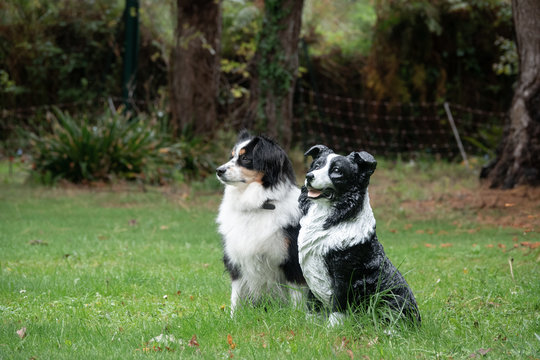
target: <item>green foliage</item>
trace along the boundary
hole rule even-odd
[[[371,47],[372,31],[377,17],[371,0],[352,1],[344,0],[324,1],[306,0],[304,4],[303,23],[303,36],[311,39],[313,42],[311,46],[312,55],[317,56],[324,56],[338,51],[347,57],[354,57],[360,55],[367,55]]]
[[[381,0],[376,3],[377,21],[374,32],[374,46],[370,53],[365,71],[367,85],[372,91],[376,98],[401,102],[434,101],[445,99],[495,110],[504,110],[511,98],[511,86],[515,75],[512,70],[507,71],[511,49],[510,43],[500,40],[510,38],[512,33],[511,4],[505,0],[479,0],[475,1],[443,0],[434,1],[420,0]],[[496,66],[497,74],[507,74],[499,77],[493,70],[493,64],[502,64],[502,71]]]
[[[219,99],[221,103],[229,105],[247,98],[249,91],[249,80],[250,76],[249,67],[256,50],[256,34],[260,31],[262,18],[261,12],[257,6],[251,2],[246,0],[239,1],[225,0],[223,3],[221,63],[221,67],[222,77],[225,83],[222,87]]]
[[[3,7],[3,25],[0,29],[0,69],[7,73],[12,82],[10,88],[17,87],[17,92],[10,92],[0,100],[0,105],[6,108],[83,100],[88,101],[98,96],[106,88],[112,89],[118,66],[114,61],[114,52],[120,50],[115,38],[117,33],[122,11],[121,1],[112,2],[103,0],[78,2],[44,0],[40,1],[26,0],[8,0]]]
[[[42,181],[47,182],[63,179],[74,182],[107,181],[114,177],[131,180],[135,179],[151,182],[164,182],[173,167],[173,162],[179,155],[179,149],[171,144],[160,130],[159,124],[143,118],[137,119],[129,119],[117,113],[108,113],[93,120],[86,117],[77,119],[56,110],[51,122],[51,133],[31,134],[34,157],[33,171]]]

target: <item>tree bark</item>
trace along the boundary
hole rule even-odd
[[[263,24],[259,37],[251,71],[250,97],[248,110],[244,125],[249,128],[264,132],[278,141],[286,150],[290,147],[292,138],[293,98],[298,68],[298,46],[301,23],[303,0],[264,0],[265,6]]]
[[[174,135],[177,136],[186,129],[192,130],[193,134],[200,135],[211,133],[217,125],[217,100],[219,88],[220,43],[221,31],[221,0],[177,0],[177,23],[175,35],[176,43],[171,55],[170,84],[170,103],[171,119]]]
[[[497,158],[493,164],[484,169],[482,176],[487,178],[492,188],[501,188],[508,189],[520,185],[540,186],[540,19],[540,0],[513,0],[512,4],[520,71],[518,82],[505,127],[502,141],[497,152]]]

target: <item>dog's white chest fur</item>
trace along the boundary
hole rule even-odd
[[[272,190],[265,190],[259,183],[252,183],[243,188],[232,186],[226,186],[224,196],[217,220],[219,231],[224,237],[224,250],[233,264],[239,268],[242,274],[239,285],[239,291],[253,298],[263,293],[268,293],[281,297],[286,289],[277,288],[277,285],[286,283],[283,273],[280,269],[280,265],[287,259],[288,249],[282,229],[292,223],[297,222],[301,215],[297,202],[300,191],[297,187],[287,184],[279,185]],[[270,210],[262,209],[262,204],[269,199],[276,209]]]
[[[367,241],[375,229],[375,219],[369,203],[369,197],[366,191],[362,210],[356,218],[341,223],[328,229],[322,229],[325,222],[332,210],[327,202],[312,202],[307,214],[300,220],[301,227],[298,240],[299,260],[304,276],[309,287],[316,297],[320,299],[326,306],[330,306],[333,296],[332,282],[323,257],[331,250],[343,249]]]

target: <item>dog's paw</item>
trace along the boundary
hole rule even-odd
[[[333,327],[337,326],[342,325],[346,316],[345,315],[345,314],[337,312],[333,312],[329,315],[328,322],[329,327]]]

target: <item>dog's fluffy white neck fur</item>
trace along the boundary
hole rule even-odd
[[[333,213],[328,200],[314,201],[311,205],[307,213],[300,221],[301,227],[298,240],[299,260],[306,280],[311,290],[328,306],[333,296],[331,282],[324,263],[324,255],[331,250],[341,249],[365,242],[369,239],[375,230],[376,222],[369,201],[369,196],[366,189],[362,209],[356,217],[350,220],[344,221],[328,229],[323,228],[326,218]]]
[[[239,267],[242,274],[241,283],[233,284],[233,291],[251,295],[255,294],[268,293],[285,297],[285,289],[277,289],[275,284],[284,284],[287,280],[280,277],[284,276],[279,271],[279,266],[287,259],[288,250],[284,241],[284,235],[281,229],[299,220],[301,213],[297,201],[300,191],[296,186],[290,183],[280,184],[271,189],[266,189],[259,183],[254,182],[247,185],[240,184],[239,186],[226,185],[223,199],[217,219],[219,230],[224,239],[224,250],[234,265]],[[263,204],[268,200],[276,207],[272,210],[262,209]]]

